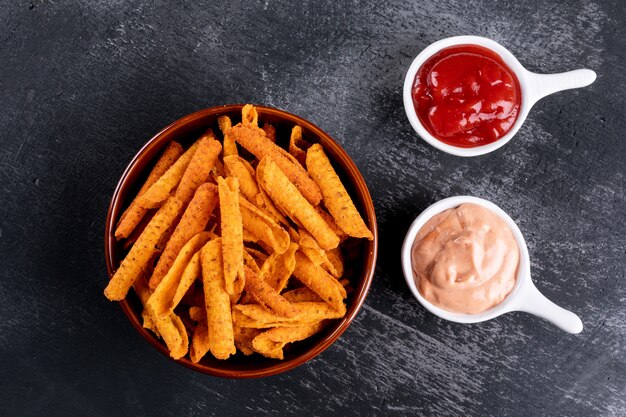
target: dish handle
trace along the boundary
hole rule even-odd
[[[583,329],[583,324],[580,318],[575,314],[557,305],[542,294],[535,286],[529,278],[523,289],[524,293],[520,299],[519,304],[515,310],[529,313],[545,319],[565,331],[572,334],[579,334]]]
[[[533,104],[545,97],[549,95],[560,91],[588,86],[596,80],[596,74],[593,70],[587,69],[579,69],[567,72],[554,74],[540,74],[529,72],[527,74],[530,88],[529,95],[530,100]]]

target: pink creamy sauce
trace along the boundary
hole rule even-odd
[[[479,205],[467,203],[456,208],[447,210],[431,218],[418,232],[412,248],[412,263],[415,281],[422,296],[431,303],[445,310],[456,313],[475,314],[485,311],[501,303],[512,290],[515,284],[519,258],[519,248],[512,232],[504,220],[493,212]]]

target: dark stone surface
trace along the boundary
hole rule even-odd
[[[626,11],[621,1],[402,1],[306,2],[264,1],[207,2],[204,6],[185,2],[41,1],[2,3],[0,13],[0,415],[170,416],[231,415],[342,415],[599,415],[626,415],[625,157]],[[381,250],[373,288],[360,315],[339,341],[316,359],[287,374],[260,380],[230,381],[197,374],[161,356],[136,333],[119,309],[101,295],[107,278],[103,256],[103,225],[109,198],[126,164],[148,138],[172,120],[202,108],[231,102],[254,102],[275,106],[308,118],[341,142],[363,172],[375,200],[381,234]],[[459,325],[439,320],[419,306],[404,285],[398,255],[405,230],[420,211],[443,197],[469,193],[496,202],[517,221],[528,241],[535,283],[549,298],[581,315],[586,329],[578,336],[567,335],[543,320],[514,313],[480,325]],[[504,44],[533,72],[556,72],[586,67],[598,72],[598,80],[588,88],[560,93],[539,102],[516,137],[503,149],[481,158],[463,159],[441,153],[417,138],[403,113],[401,90],[404,74],[415,55],[432,41],[458,34],[484,35]]]

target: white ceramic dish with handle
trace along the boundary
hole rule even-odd
[[[492,319],[508,312],[517,311],[527,312],[548,320],[566,332],[574,334],[582,332],[583,323],[577,315],[558,306],[541,294],[532,282],[530,270],[530,262],[527,246],[521,231],[513,220],[501,209],[496,205],[486,200],[469,196],[456,196],[444,199],[430,206],[417,217],[408,230],[402,248],[401,258],[403,271],[407,283],[413,295],[427,310],[444,319],[460,323],[477,323]],[[464,203],[472,203],[485,207],[501,217],[511,229],[518,245],[520,254],[516,283],[512,291],[501,303],[486,311],[478,314],[465,314],[449,312],[434,305],[425,299],[420,293],[415,282],[411,259],[412,248],[416,235],[423,225],[434,216],[448,209],[457,207]]]
[[[476,36],[457,36],[440,40],[430,45],[421,52],[412,63],[406,75],[403,90],[403,97],[405,112],[412,126],[419,136],[434,147],[451,154],[464,157],[478,156],[491,152],[505,145],[517,132],[526,119],[530,110],[537,101],[546,96],[562,90],[584,87],[594,82],[596,75],[594,71],[587,69],[582,69],[556,74],[536,74],[525,69],[510,51],[498,43],[490,39]],[[510,131],[495,142],[480,146],[469,148],[456,147],[445,143],[437,139],[426,130],[417,116],[412,98],[412,90],[416,74],[420,67],[432,56],[443,49],[453,46],[466,44],[482,46],[496,52],[517,77],[521,88],[521,107],[517,118]]]

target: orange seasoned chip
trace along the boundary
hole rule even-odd
[[[148,190],[175,162],[184,152],[183,146],[176,142],[171,142],[161,156],[150,173],[144,184],[141,188],[137,196],[123,213],[118,223],[115,233],[116,239],[128,238],[135,229],[140,223],[148,211],[147,209],[141,207],[138,203],[138,198]]]
[[[288,317],[295,315],[295,310],[292,304],[285,299],[256,273],[249,268],[246,268],[246,284],[245,289],[255,300],[280,315]]]
[[[238,151],[234,139],[228,133],[232,125],[231,119],[227,116],[222,116],[218,117],[218,126],[222,132],[224,138],[223,143],[223,151],[224,157],[232,155],[237,155]]]
[[[207,181],[210,173],[215,165],[222,148],[221,144],[216,139],[213,132],[210,128],[198,141],[198,146],[179,184],[175,194],[183,203],[188,203],[193,197],[199,186]]]
[[[331,249],[337,247],[339,243],[339,238],[322,218],[315,209],[303,196],[276,164],[271,159],[265,158],[259,162],[257,169],[257,177],[261,185],[276,204],[288,214],[290,218],[301,224],[307,230],[311,233],[323,249]]]
[[[220,207],[223,259],[225,284],[225,288],[229,295],[235,295],[240,294],[243,289],[245,282],[244,265],[243,254],[244,250],[243,241],[243,232],[242,217],[239,205],[239,185],[236,178],[230,177],[226,179],[222,178],[218,178],[218,184]]]
[[[320,267],[312,263],[302,252],[298,251],[295,256],[296,260],[296,265],[294,271],[294,276],[305,285],[315,292],[317,295],[334,308],[340,308],[343,304],[343,300],[346,296],[345,290],[337,280]]]
[[[309,148],[307,152],[306,161],[307,170],[316,183],[320,188],[322,193],[324,204],[327,208],[339,227],[350,236],[372,240],[373,236],[370,230],[368,229],[345,188],[332,166],[321,145],[315,144]]]
[[[312,324],[293,327],[276,327],[263,332],[256,336],[252,341],[252,347],[256,352],[268,357],[278,359],[284,359],[283,349],[286,344],[303,340],[319,332],[324,326],[322,321]]]

